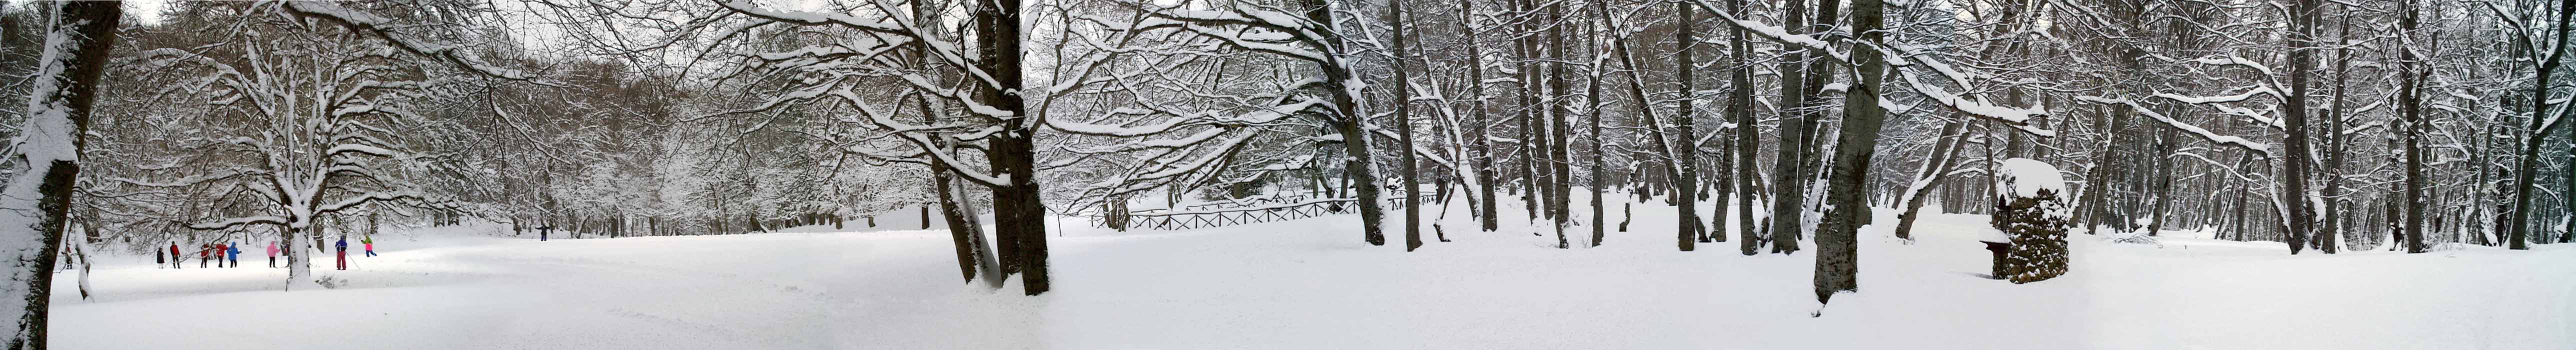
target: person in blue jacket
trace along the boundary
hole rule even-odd
[[[241,251],[238,243],[228,244],[226,254],[227,260],[230,264],[230,267],[238,267],[239,264],[238,259]]]
[[[347,268],[346,250],[348,245],[344,235],[339,238],[335,244],[337,260],[337,270],[346,270]]]

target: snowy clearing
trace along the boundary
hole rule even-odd
[[[944,230],[555,240],[486,237],[461,228],[384,241],[380,257],[355,259],[355,269],[321,273],[350,285],[332,290],[283,292],[274,288],[285,272],[251,260],[240,269],[155,269],[129,256],[96,272],[97,300],[81,302],[69,283],[57,284],[52,339],[65,349],[220,348],[265,349],[440,349],[467,348],[587,349],[1050,348],[1743,348],[2160,349],[2205,348],[2326,349],[2535,349],[2576,347],[2576,275],[2528,272],[2576,265],[2575,245],[2544,245],[2530,251],[2477,248],[2412,255],[2376,251],[2290,256],[2277,244],[2166,237],[2161,246],[2106,243],[2096,236],[2073,236],[2074,270],[2063,277],[2024,286],[1984,278],[1988,255],[1972,238],[1986,230],[1983,215],[1929,215],[1911,246],[1875,228],[1863,230],[1861,293],[1841,296],[1819,318],[1809,285],[1812,255],[1738,255],[1730,242],[1683,253],[1670,249],[1670,207],[1639,204],[1639,221],[1596,248],[1552,249],[1553,239],[1516,224],[1497,232],[1475,232],[1465,219],[1449,222],[1451,240],[1411,253],[1360,244],[1353,215],[1191,231],[1118,233],[1076,226],[1053,241],[1058,291],[1037,297],[1020,297],[1014,285],[997,292],[962,283]],[[888,219],[879,230],[919,224]]]

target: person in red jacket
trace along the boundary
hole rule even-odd
[[[215,243],[213,250],[214,259],[216,265],[221,266],[225,264],[225,255],[229,248],[223,243]]]
[[[212,244],[205,244],[201,243],[200,250],[200,258],[201,268],[206,268],[209,255],[212,250]]]
[[[169,251],[171,267],[174,268],[183,268],[183,256],[178,244],[174,242],[170,246]]]

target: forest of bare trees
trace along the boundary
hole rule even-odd
[[[2127,237],[2195,230],[2228,240],[2277,242],[2293,254],[2569,243],[2576,163],[2566,118],[2576,81],[2565,68],[2576,0],[2419,1],[1969,0],[1404,1],[1274,0],[814,1],[394,0],[349,2],[172,2],[149,14],[86,2],[17,2],[0,11],[0,95],[28,99],[0,104],[0,135],[9,137],[5,243],[18,264],[3,300],[35,301],[13,341],[40,343],[49,256],[86,248],[149,252],[169,242],[250,237],[299,243],[396,227],[494,222],[516,231],[585,237],[738,234],[894,215],[940,216],[954,237],[960,277],[998,288],[1013,275],[1028,296],[1049,291],[1049,238],[1070,218],[1107,218],[1180,203],[1289,195],[1346,200],[1362,222],[1359,242],[1380,246],[1399,231],[1406,251],[1435,248],[1466,229],[1435,224],[1448,205],[1470,207],[1479,230],[1554,236],[1555,248],[1661,243],[1662,231],[1630,236],[1627,220],[1677,222],[1676,249],[1695,252],[1731,240],[1740,254],[1813,254],[1817,300],[1858,289],[1866,227],[1890,227],[1903,240],[1923,213],[1994,214],[1998,168],[2007,159],[2031,159],[2064,170],[2075,233]],[[288,253],[291,289],[314,283],[303,253]],[[1641,206],[1676,206],[1677,218],[1619,218]]]

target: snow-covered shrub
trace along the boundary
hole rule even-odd
[[[2070,208],[2061,195],[2065,193],[2064,183],[2057,169],[2043,162],[2024,158],[2014,158],[2002,162],[1997,185],[1998,207],[1992,218],[1992,224],[2009,236],[2012,246],[2003,266],[2004,278],[2018,284],[2044,280],[2064,274],[2068,265],[2066,233],[2072,222]]]

